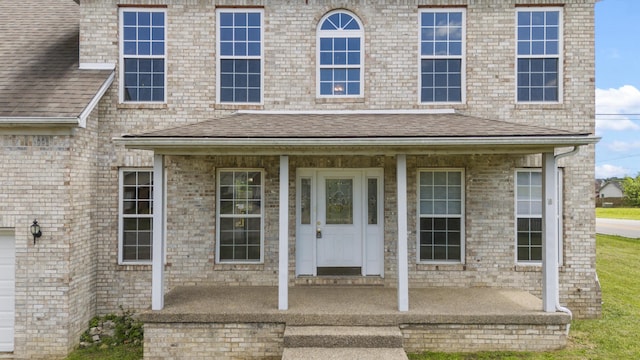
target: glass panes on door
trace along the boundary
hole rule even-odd
[[[353,224],[353,179],[325,179],[326,193],[326,211],[326,224]]]

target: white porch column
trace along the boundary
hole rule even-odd
[[[402,154],[396,156],[397,164],[397,210],[398,232],[398,247],[397,251],[398,263],[398,311],[408,311],[409,306],[408,295],[408,258],[407,241],[408,237],[407,222],[407,182],[406,155]]]
[[[557,211],[558,207],[557,170],[556,160],[553,152],[542,153],[542,197],[543,201],[542,212],[542,242],[543,252],[542,256],[543,268],[543,284],[542,289],[543,307],[543,311],[548,312],[556,312],[556,302],[559,289],[558,258],[558,230]]]
[[[164,241],[164,211],[165,207],[164,200],[164,195],[165,191],[164,186],[165,182],[164,167],[164,155],[154,154],[153,179],[153,242],[152,246],[153,250],[152,259],[152,310],[162,310],[164,306],[164,252],[165,248]]]
[[[278,294],[278,310],[288,310],[288,250],[289,228],[289,163],[288,156],[283,156],[280,156],[280,176],[279,180],[280,184],[279,195],[279,267]]]

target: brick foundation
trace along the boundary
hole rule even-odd
[[[280,359],[284,348],[283,342],[285,325],[274,323],[233,323],[229,324],[209,323],[146,323],[145,328],[144,359],[214,359],[226,360],[249,359]],[[565,325],[523,324],[416,324],[400,326],[405,352],[416,353],[426,351],[454,351],[470,352],[490,350],[515,351],[546,351],[564,348],[567,340]]]
[[[170,359],[222,359],[258,359],[273,360],[281,358],[283,349],[284,324],[263,323],[231,324],[204,323],[200,324],[187,323],[175,324],[155,323],[157,324],[145,324],[144,358],[157,360]]]
[[[567,337],[565,325],[545,325],[541,324],[507,325],[498,324],[476,325],[441,324],[430,324],[426,325],[416,325],[400,326],[404,337],[404,347],[407,352],[439,351],[446,352],[452,351],[461,352],[492,351],[546,351],[559,349],[566,346]]]

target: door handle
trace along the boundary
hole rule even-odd
[[[318,239],[322,238],[322,230],[319,228],[317,228],[316,231],[316,238]]]

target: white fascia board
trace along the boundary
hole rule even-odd
[[[72,125],[79,125],[79,117],[0,117],[0,125],[30,125],[28,126],[65,125],[67,126]]]
[[[113,71],[102,85],[98,91],[87,105],[78,118],[79,127],[86,128],[86,123],[87,119],[93,111],[106,92],[114,81],[115,77],[115,71]]]
[[[395,109],[397,110],[390,109],[386,110],[382,109],[380,110],[298,110],[281,111],[273,110],[238,110],[237,114],[256,114],[279,115],[341,115],[362,114],[360,115],[369,114],[391,115],[410,114],[454,114],[456,113],[454,109]]]
[[[489,137],[443,138],[312,138],[245,138],[241,139],[235,138],[154,138],[150,137],[136,138],[128,138],[122,137],[112,139],[116,142],[124,144],[128,148],[144,149],[167,148],[231,147],[246,147],[250,148],[263,147],[347,147],[351,146],[366,147],[401,147],[476,146],[547,146],[551,147],[560,146],[576,146],[594,144],[598,142],[600,138],[591,136],[579,137],[570,136],[554,137],[543,136],[539,137],[505,137],[493,138]]]

